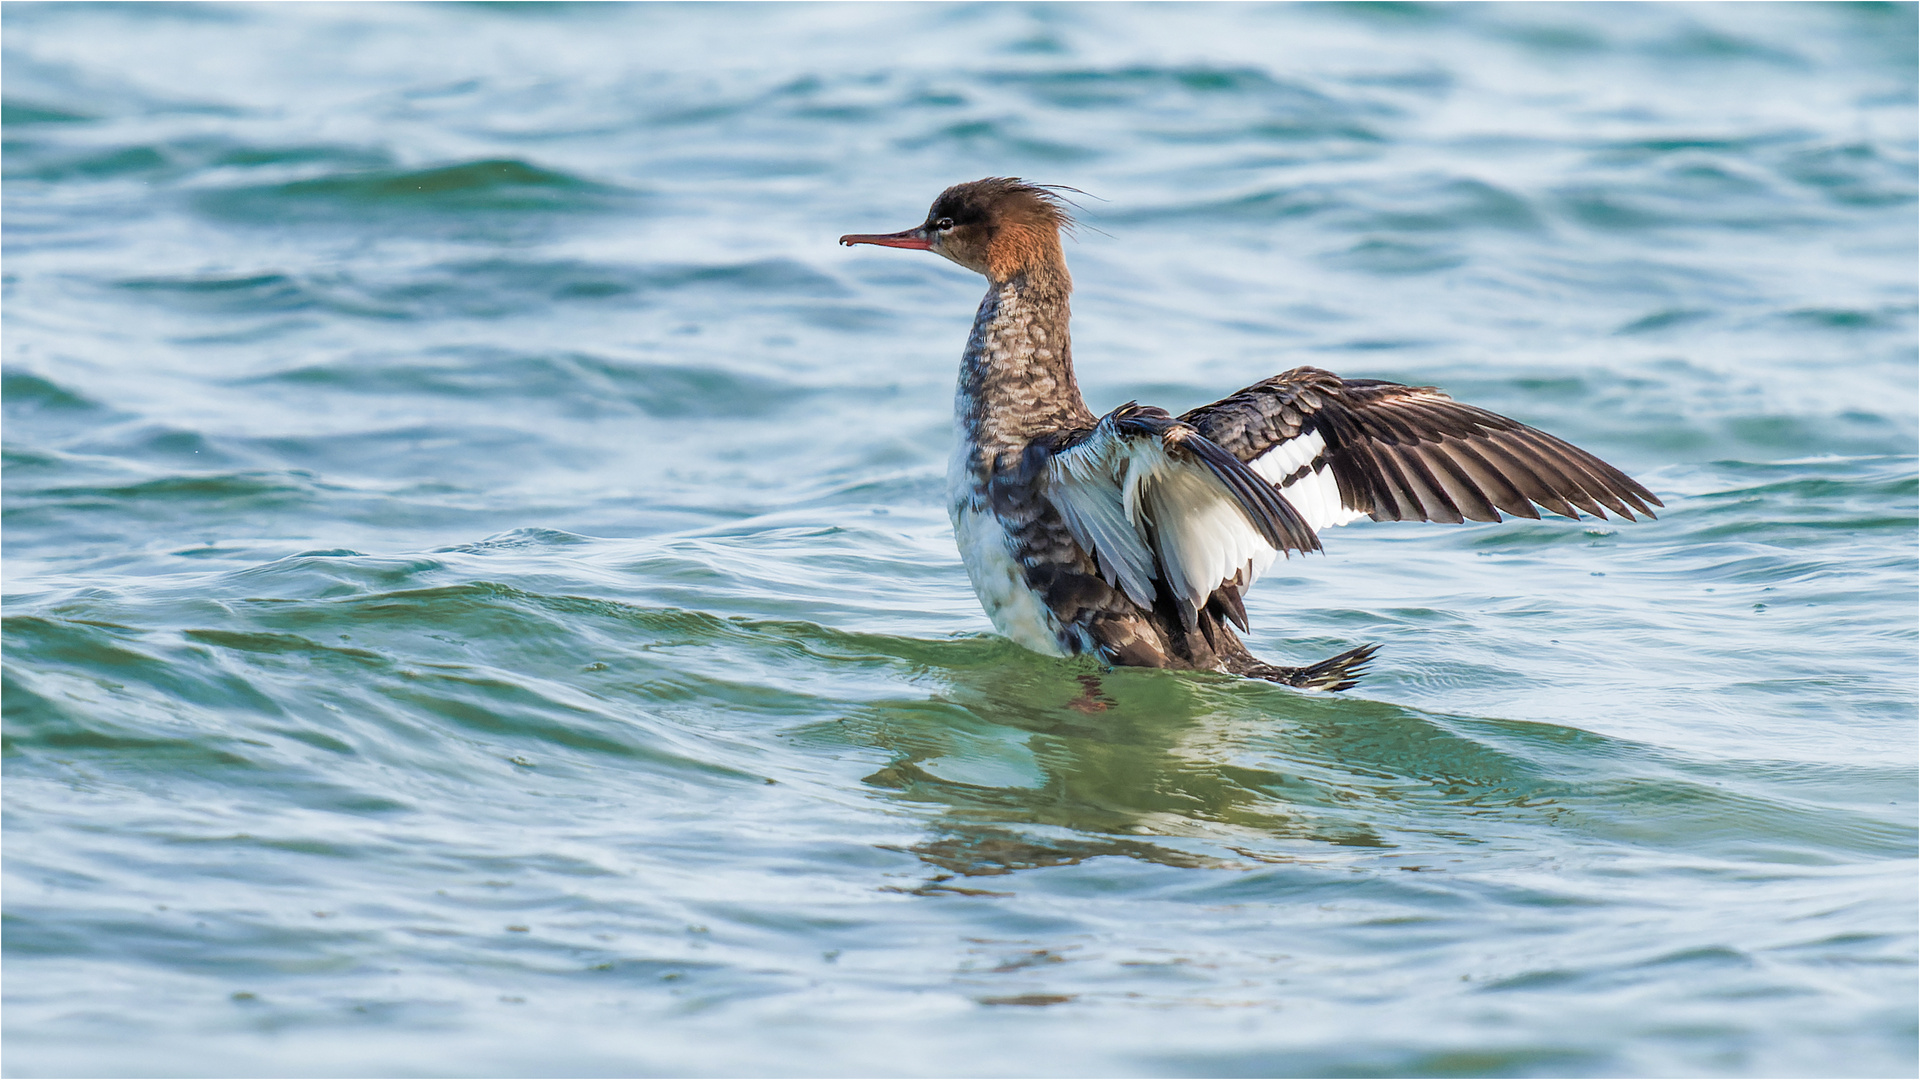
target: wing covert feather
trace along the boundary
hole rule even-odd
[[[1161,580],[1191,628],[1199,612],[1225,584],[1247,585],[1282,551],[1319,549],[1314,530],[1264,476],[1232,453],[1162,411],[1128,404],[1055,447],[1048,464],[1048,496],[1077,542],[1093,555],[1104,577],[1142,607],[1151,609]]]

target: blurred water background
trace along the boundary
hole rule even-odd
[[[8,5],[4,6],[5,1068],[7,1075],[537,1074],[1914,1075],[1916,1064],[1916,9],[1910,5]],[[948,183],[999,173],[1083,188],[1075,344],[1090,403],[1191,407],[1295,364],[1427,384],[1570,438],[1637,475],[1668,502],[1660,521],[1349,526],[1250,595],[1255,651],[1284,664],[1378,641],[1376,674],[1336,697],[1205,675],[1113,672],[1103,713],[1070,709],[1089,667],[1032,656],[991,635],[955,555],[941,500],[953,372],[982,282],[925,254],[835,247],[838,233],[907,228]]]

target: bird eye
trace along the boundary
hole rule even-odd
[[[943,217],[933,222],[933,228],[937,231],[943,231],[952,229],[955,223],[951,218]]]

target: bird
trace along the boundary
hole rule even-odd
[[[1539,520],[1541,509],[1577,520],[1582,512],[1604,520],[1607,509],[1630,522],[1664,504],[1650,490],[1592,454],[1518,421],[1455,400],[1435,387],[1342,376],[1311,366],[1294,368],[1179,415],[1133,401],[1096,417],[1078,387],[1069,336],[1071,280],[1060,239],[1075,223],[1062,189],[1005,176],[951,185],[934,200],[923,224],[890,234],[846,234],[838,243],[929,251],[988,279],[960,363],[955,399],[956,439],[948,469],[947,502],[961,559],[984,610],[999,633],[1034,652],[1056,657],[1093,656],[1103,665],[1222,672],[1310,690],[1335,691],[1354,687],[1378,650],[1368,643],[1300,668],[1269,663],[1254,656],[1235,631],[1250,632],[1243,594],[1278,556],[1320,551],[1322,530],[1358,521],[1500,521],[1503,514]]]

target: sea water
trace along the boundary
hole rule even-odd
[[[1916,1061],[1916,9],[1908,5],[5,5],[5,1070],[8,1075],[1624,1075],[1914,1075]],[[1327,532],[1325,554],[1281,561],[1247,598],[1255,653],[1286,665],[1377,642],[1374,673],[1338,696],[1204,674],[1114,670],[1031,655],[990,633],[956,555],[942,497],[954,370],[983,282],[925,253],[835,247],[838,234],[910,228],[945,185],[990,174],[1077,187],[1075,351],[1090,405],[1190,408],[1295,365],[1427,385],[1573,440],[1639,478],[1666,502],[1658,520],[1355,525]]]

